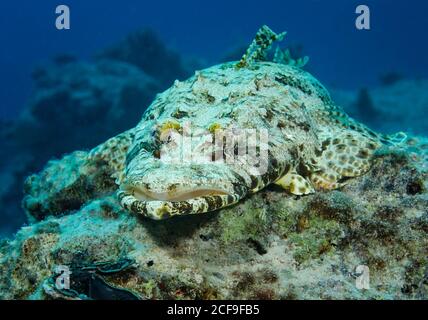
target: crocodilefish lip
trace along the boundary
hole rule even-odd
[[[186,215],[213,211],[237,202],[243,197],[237,194],[231,194],[224,190],[213,187],[206,186],[193,189],[185,189],[171,195],[166,192],[159,193],[150,191],[141,186],[129,184],[123,184],[120,189],[118,195],[123,207],[135,213],[141,214],[152,219],[158,220],[168,218],[177,215]]]
[[[187,170],[178,174],[163,175],[163,180],[160,181],[159,170],[148,171],[144,176],[125,179],[121,185],[118,194],[121,204],[125,209],[152,219],[158,220],[180,215],[188,215],[213,211],[234,204],[243,198],[248,193],[248,188],[238,179],[232,181],[229,179],[220,179],[220,176],[213,174],[218,179],[207,179],[203,177],[194,176],[193,179],[189,179],[191,171]]]

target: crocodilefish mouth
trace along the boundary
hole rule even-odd
[[[126,209],[138,214],[141,214],[149,218],[157,220],[164,219],[174,216],[195,214],[213,211],[236,203],[247,195],[248,189],[239,177],[233,174],[222,176],[220,172],[213,171],[209,173],[203,174],[199,168],[195,174],[194,169],[187,168],[175,171],[163,168],[159,169],[149,170],[143,177],[131,177],[127,179],[121,184],[118,196],[122,206]]]

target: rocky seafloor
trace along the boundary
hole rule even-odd
[[[57,58],[52,65],[34,70],[35,91],[22,117],[14,123],[2,123],[0,134],[5,143],[0,151],[0,179],[1,231],[11,234],[10,228],[23,222],[23,218],[17,218],[21,202],[29,222],[12,237],[0,241],[0,299],[428,299],[428,169],[427,156],[428,142],[426,138],[409,138],[406,145],[380,150],[370,171],[363,176],[350,180],[343,189],[298,197],[272,186],[231,207],[212,213],[154,221],[130,214],[121,208],[115,195],[117,187],[111,175],[113,171],[106,162],[89,160],[87,151],[77,151],[47,163],[43,170],[24,179],[31,172],[37,172],[48,159],[78,149],[84,150],[133,125],[156,93],[166,87],[176,78],[185,78],[191,68],[184,66],[177,55],[166,48],[148,31],[132,35],[122,42],[100,53],[93,61],[81,62],[66,55]],[[382,132],[393,132],[400,128],[418,135],[426,135],[428,128],[423,115],[428,105],[428,81],[421,79],[396,79],[378,88],[358,91],[331,90],[335,101],[354,117]],[[70,271],[71,288],[60,290],[54,285],[58,275],[57,268],[66,266]],[[368,285],[364,290],[357,286],[360,276],[357,266],[367,266],[369,271]]]
[[[369,173],[349,181],[343,189],[304,196],[291,196],[272,186],[231,207],[212,213],[154,221],[130,214],[121,208],[115,196],[116,185],[110,175],[112,170],[106,163],[89,160],[87,152],[77,151],[59,160],[51,160],[42,172],[31,176],[26,181],[24,207],[32,223],[20,230],[12,240],[4,240],[0,246],[0,298],[7,299],[428,299],[428,227],[427,156],[428,140],[412,138],[402,147],[385,148],[379,151]],[[72,271],[70,290],[60,290],[55,285],[57,266],[67,266]],[[369,267],[369,287],[359,288],[355,282],[360,275],[356,269],[360,264]]]

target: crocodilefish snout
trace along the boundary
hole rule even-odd
[[[192,164],[188,165],[178,164],[165,164],[157,163],[150,166],[145,165],[134,173],[129,173],[121,185],[118,195],[122,206],[126,209],[156,220],[163,219],[173,216],[194,214],[212,211],[234,204],[247,195],[249,189],[242,177],[226,165],[213,163],[209,164]]]

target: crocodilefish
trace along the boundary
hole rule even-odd
[[[278,54],[271,62],[267,57],[267,51],[274,41],[283,39],[284,33],[278,35],[264,25],[259,31],[241,61],[223,63],[197,72],[185,81],[176,81],[169,89],[157,95],[136,127],[108,140],[91,151],[90,156],[107,160],[114,169],[116,181],[119,185],[118,197],[122,206],[127,210],[154,219],[164,219],[172,216],[195,214],[213,211],[231,205],[271,184],[279,185],[287,192],[294,195],[306,195],[321,190],[330,190],[342,187],[348,179],[362,175],[370,169],[374,153],[382,146],[403,138],[400,134],[393,136],[378,134],[350,117],[334,103],[325,87],[309,73],[302,69],[302,59],[293,61],[287,53],[287,59],[277,59]]]

